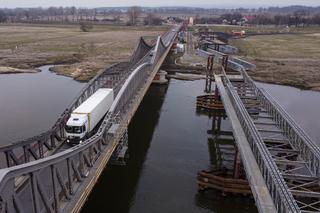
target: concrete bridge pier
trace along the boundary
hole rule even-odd
[[[152,82],[154,84],[167,84],[168,82],[168,80],[166,78],[167,72],[163,70],[159,70],[155,76]]]

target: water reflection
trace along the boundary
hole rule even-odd
[[[107,207],[110,212],[129,212],[130,208],[132,204],[139,179],[143,171],[143,164],[146,159],[146,157],[155,129],[158,124],[160,115],[160,111],[168,86],[153,86],[147,93],[134,117],[132,122],[129,127],[129,154],[130,156],[125,167],[115,166],[109,166],[103,173],[100,181],[93,191],[92,194],[81,212],[105,212],[100,209]]]
[[[212,162],[219,166],[225,157],[216,157],[215,151],[207,151],[213,147],[216,151],[218,146],[211,140],[216,140],[211,134],[212,120],[207,114],[196,113],[196,98],[203,89],[204,80],[190,82],[175,80],[171,80],[168,86],[152,86],[145,97],[129,127],[129,148],[130,156],[127,167],[115,167],[109,166],[104,172],[81,212],[115,212],[119,213],[132,212],[218,212],[255,212],[253,200],[239,197],[223,197],[220,192],[210,192],[203,194],[198,194],[197,177],[197,172],[203,169],[210,169]],[[226,118],[221,120],[221,129],[228,131],[232,129]]]
[[[224,110],[199,110],[198,108],[197,113],[204,114],[208,116],[211,120],[211,127],[208,131],[208,148],[210,159],[210,167],[209,171],[231,177],[234,176],[235,158],[236,151],[235,147],[235,143],[231,129],[231,126]],[[215,212],[257,212],[252,196],[247,196],[228,194],[215,190],[201,191],[195,195],[195,203],[200,207],[209,209]],[[245,175],[242,168],[240,176],[244,177]]]

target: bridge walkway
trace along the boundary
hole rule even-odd
[[[275,212],[275,207],[259,168],[259,166],[256,161],[248,141],[246,135],[241,126],[240,120],[238,119],[237,114],[228,95],[225,87],[222,80],[222,76],[215,75],[215,81],[218,89],[227,114],[233,128],[233,134],[239,151],[241,155],[242,160],[251,188],[254,197],[256,201],[256,205],[260,212]]]
[[[268,161],[274,166],[273,171],[278,177],[267,176],[260,164],[259,168],[261,176],[259,178],[263,177],[272,198],[275,206],[278,212],[320,212],[320,193],[319,176],[315,168],[315,162],[309,158],[317,158],[317,149],[308,151],[313,152],[314,156],[310,153],[306,156],[303,145],[298,146],[296,142],[298,136],[293,134],[294,130],[298,131],[301,129],[290,129],[290,126],[296,126],[294,121],[287,122],[281,117],[287,115],[284,111],[279,114],[283,109],[277,104],[275,100],[264,91],[258,88],[246,72],[239,72],[236,76],[233,71],[231,76],[225,73],[221,76],[216,76],[216,82],[227,112],[242,107],[246,112],[237,111],[237,119],[243,119],[238,114],[245,114],[250,116],[248,118],[253,125],[250,130],[256,134],[261,140],[262,144],[260,144],[265,159],[254,158],[257,162],[261,160]],[[284,182],[283,192],[277,195],[271,187],[270,178],[279,179],[279,184]],[[250,179],[256,174],[255,170],[250,170],[247,165],[246,170],[253,192],[256,185]],[[248,156],[251,156],[250,152],[242,153],[242,159],[245,166],[247,162]],[[227,98],[234,99],[231,105],[226,103]],[[228,98],[223,91],[226,87],[229,91]],[[256,148],[251,143],[251,148],[252,152],[257,152]],[[239,125],[232,122],[234,129],[239,129]],[[243,150],[244,143],[238,144],[238,148]],[[249,128],[242,122],[242,129]],[[280,199],[280,194],[288,197]],[[288,206],[281,204],[281,202],[287,203]],[[224,83],[218,79],[222,77]],[[247,138],[252,136],[246,134]],[[235,131],[235,135],[240,134]],[[262,212],[268,212],[269,208],[267,211],[259,211]],[[254,141],[255,144],[260,141]]]

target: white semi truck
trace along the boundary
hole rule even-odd
[[[68,144],[81,144],[84,140],[92,135],[93,131],[97,125],[104,117],[109,110],[113,102],[114,98],[114,94],[113,89],[100,88],[84,102],[77,108],[72,112],[70,117],[66,125],[65,130]]]

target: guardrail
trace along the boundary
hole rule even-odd
[[[155,60],[155,64],[145,63],[137,67],[130,75],[119,92],[110,110],[105,118],[96,134],[79,145],[54,155],[35,161],[13,167],[2,169],[0,171],[0,208],[1,212],[69,212],[72,210],[79,211],[81,206],[78,202],[83,204],[87,195],[100,175],[126,129],[129,119],[132,115],[129,109],[134,105],[137,106],[142,99],[139,95],[139,91],[145,91],[157,71],[154,66],[159,62]],[[161,55],[170,48],[172,43],[176,37],[176,33],[168,36],[167,47],[163,50],[162,48],[156,48],[155,56]],[[158,47],[162,41],[158,39]]]

